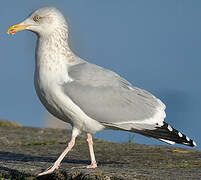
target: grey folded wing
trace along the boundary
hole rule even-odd
[[[64,93],[68,95],[72,100],[76,104],[91,118],[104,124],[111,127],[113,126],[127,130],[134,129],[153,129],[155,125],[163,121],[165,114],[164,112],[165,106],[161,101],[148,92],[138,88],[134,87],[127,81],[115,73],[90,63],[85,62],[70,67],[68,70],[69,75],[72,79],[72,81],[64,84],[63,89]],[[162,116],[160,117],[156,114],[158,113]]]

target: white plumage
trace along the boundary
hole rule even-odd
[[[62,14],[55,8],[43,8],[34,12],[26,20],[19,24],[10,27],[8,33],[14,34],[15,32],[26,29],[34,32],[38,35],[38,39],[36,51],[36,62],[34,82],[36,91],[39,98],[48,111],[58,118],[71,124],[73,128],[72,133],[72,138],[67,147],[57,160],[52,167],[38,175],[42,175],[50,173],[57,169],[65,155],[71,150],[74,145],[76,136],[83,132],[87,132],[90,153],[91,157],[91,164],[86,168],[96,168],[97,166],[93,149],[93,143],[91,134],[104,129],[120,129],[135,132],[150,137],[156,138],[170,144],[178,143],[190,146],[195,146],[196,144],[186,136],[170,126],[163,120],[166,116],[165,111],[165,105],[158,99],[147,91],[137,88],[127,81],[115,73],[111,71],[89,63],[78,57],[73,53],[69,47],[68,40],[68,26],[66,21]]]

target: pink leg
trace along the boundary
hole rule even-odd
[[[87,140],[89,147],[90,154],[91,160],[91,164],[86,166],[74,167],[71,168],[73,169],[86,168],[93,169],[97,167],[97,162],[96,164],[95,156],[93,148],[93,144],[92,135],[88,133],[87,134],[87,138],[88,136]]]
[[[95,159],[95,156],[93,148],[93,144],[92,135],[88,133],[87,134],[87,138],[88,136],[87,140],[89,147],[90,154],[91,160],[91,164],[86,167],[87,168],[96,168],[97,167],[97,163]]]
[[[67,148],[66,148],[56,161],[52,167],[47,169],[43,172],[38,174],[37,176],[39,176],[52,173],[55,169],[58,169],[61,162],[67,153],[71,150],[75,143],[75,137],[72,137],[69,143],[68,144]]]

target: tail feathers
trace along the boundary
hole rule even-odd
[[[196,146],[196,143],[191,139],[187,136],[183,134],[177,130],[173,128],[165,122],[163,122],[163,126],[159,127],[155,127],[157,128],[153,130],[148,130],[148,129],[137,131],[139,133],[146,136],[155,138],[160,140],[161,141],[165,142],[169,144],[174,144],[176,143],[185,145],[193,147]]]

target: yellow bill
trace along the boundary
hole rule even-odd
[[[15,25],[14,25],[10,27],[9,28],[7,32],[7,34],[14,34],[19,31],[25,30],[27,26],[28,27],[30,25],[24,24],[25,25],[17,24]]]

